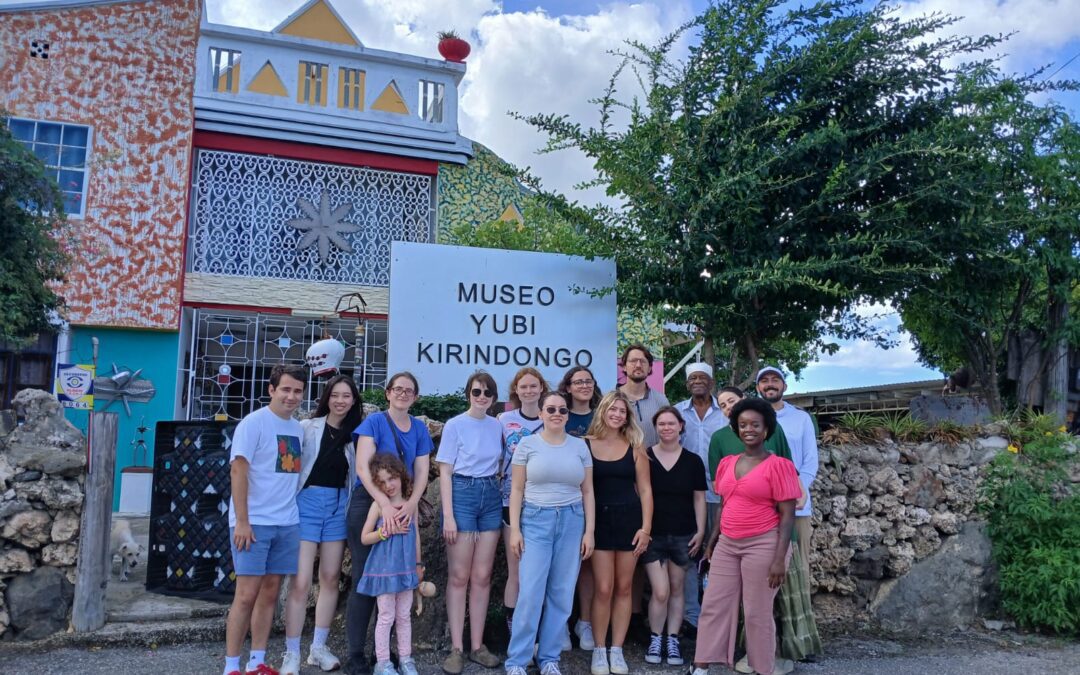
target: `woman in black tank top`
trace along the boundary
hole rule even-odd
[[[592,453],[594,490],[596,509],[596,546],[592,561],[594,588],[592,603],[592,630],[595,643],[591,671],[595,675],[624,674],[629,672],[621,650],[630,621],[633,578],[638,558],[649,545],[653,507],[649,463],[642,447],[643,434],[624,394],[614,391],[605,396],[598,405],[586,439]],[[606,648],[609,623],[611,627],[610,655]]]

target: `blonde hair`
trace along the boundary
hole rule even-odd
[[[607,434],[609,429],[606,422],[606,414],[616,401],[622,401],[626,409],[626,422],[617,432],[632,446],[636,449],[641,449],[644,441],[644,433],[631,407],[631,403],[624,393],[618,390],[613,390],[604,396],[596,408],[594,416],[586,435],[591,438],[598,439],[604,438]]]

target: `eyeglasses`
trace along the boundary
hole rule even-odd
[[[577,379],[570,382],[571,386],[591,386],[595,384],[594,380],[590,379]]]
[[[389,389],[393,395],[398,396],[412,397],[416,393],[416,389],[396,386]]]
[[[566,407],[547,406],[543,410],[549,415],[553,415],[557,414],[566,416],[570,410]]]
[[[483,397],[488,398],[492,398],[494,395],[492,391],[488,389],[472,388],[470,394],[475,398]]]
[[[627,360],[625,364],[634,365],[643,365],[648,363],[647,359],[643,358],[633,358]]]

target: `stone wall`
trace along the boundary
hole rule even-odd
[[[974,510],[985,465],[1009,445],[996,426],[988,424],[971,439],[954,444],[930,442],[911,444],[886,440],[874,445],[829,446],[820,449],[820,471],[812,488],[814,537],[810,559],[812,580],[816,588],[814,600],[819,622],[873,621],[893,630],[921,630],[966,625],[993,607],[995,586],[989,543]]]
[[[79,531],[84,495],[85,437],[65,419],[58,401],[46,391],[26,390],[16,396],[14,403],[25,423],[16,427],[14,411],[0,411],[0,638],[38,639],[67,628],[73,595]]]

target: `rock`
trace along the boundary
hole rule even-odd
[[[442,430],[444,426],[444,423],[432,419],[422,415],[416,418],[423,421],[426,426],[433,441],[438,441],[441,437]]]
[[[15,486],[16,493],[21,498],[31,501],[39,501],[45,504],[49,509],[71,509],[80,508],[84,500],[83,488],[74,480],[48,477],[42,480],[26,483],[20,483]]]
[[[920,445],[915,449],[915,454],[922,464],[936,464],[940,463],[941,450],[939,444],[927,442]]]
[[[954,445],[945,445],[941,451],[941,463],[954,466],[967,466],[971,464],[972,460],[972,449],[970,444],[966,442],[961,442]]]
[[[930,525],[924,525],[917,528],[916,534],[911,541],[917,561],[925,558],[935,552],[939,547],[941,543],[940,536],[935,528]]]
[[[889,466],[886,466],[873,473],[870,477],[868,486],[873,494],[882,494],[886,493],[898,496],[903,495],[904,491],[904,487],[903,482],[895,470]]]
[[[66,567],[75,565],[77,561],[78,547],[77,543],[63,543],[46,545],[42,551],[42,562],[47,565],[58,567]]]
[[[54,520],[51,531],[51,540],[56,543],[62,543],[71,541],[78,532],[80,525],[80,520],[79,516],[72,512],[65,511],[57,514]]]
[[[904,493],[904,503],[930,509],[946,497],[942,482],[931,469],[925,466],[914,466],[912,470],[910,479]]]
[[[25,550],[21,548],[9,548],[0,551],[0,576],[7,576],[15,573],[28,572],[33,569],[33,563],[29,553]]]
[[[889,523],[894,523],[902,520],[906,512],[906,508],[895,495],[887,494],[874,499],[872,505],[872,511]]]
[[[364,402],[362,405],[363,415],[365,418],[373,414],[381,413],[381,409],[377,406],[373,404]]]
[[[0,454],[0,491],[7,491],[9,482],[14,478],[15,471],[4,454]]]
[[[30,573],[15,577],[9,584],[5,594],[6,605],[10,616],[10,624],[15,630],[18,637],[22,639],[40,639],[66,629],[73,596],[73,587],[62,571],[55,567],[41,567]]]
[[[1001,620],[997,620],[983,619],[982,622],[984,627],[989,630],[995,631],[999,631],[1003,630],[1005,622]]]
[[[4,501],[0,501],[0,522],[12,515],[20,512],[30,510],[31,506],[28,502],[24,500],[16,499],[14,491],[12,489],[10,499],[5,493]]]
[[[5,441],[9,462],[25,469],[42,471],[47,474],[75,476],[82,472],[86,463],[85,440],[81,432],[64,418],[58,401],[47,392],[33,389],[27,389],[18,393],[14,400],[15,407],[23,412],[25,423],[12,431]]]
[[[890,551],[887,546],[879,545],[871,547],[867,550],[855,553],[849,565],[849,571],[852,576],[864,579],[882,579],[885,574],[886,563],[890,557]]]
[[[947,535],[957,534],[960,530],[963,524],[962,520],[954,513],[946,511],[942,512],[934,513],[931,518],[932,525],[941,533]]]
[[[1007,449],[1009,442],[1007,439],[999,435],[994,435],[988,437],[976,439],[977,446],[982,449],[990,449],[1003,450]]]
[[[33,471],[24,471],[12,477],[13,482],[26,482],[39,480],[43,475],[41,471],[31,470]]]
[[[29,549],[37,549],[50,542],[50,534],[51,518],[47,512],[38,510],[18,512],[9,518],[0,531],[0,537],[13,541]]]
[[[917,532],[915,528],[908,524],[903,522],[897,523],[895,536],[898,541],[906,540],[912,538]],[[926,516],[929,516],[928,512]]]
[[[884,463],[881,451],[877,447],[871,446],[859,447],[855,454],[856,459],[861,463],[867,465],[880,465]]]
[[[838,495],[829,500],[831,509],[830,514],[830,519],[834,522],[840,522],[845,520],[847,516],[848,501],[846,497],[841,495]]]
[[[872,505],[870,497],[864,493],[859,493],[849,500],[848,505],[848,512],[849,516],[861,516],[869,513]]]
[[[834,481],[831,488],[831,493],[838,495],[845,495],[849,493],[849,489],[843,482],[839,481]]]
[[[890,548],[890,556],[886,566],[886,572],[889,577],[900,577],[908,573],[912,568],[915,558],[915,554],[913,546],[907,542],[902,542]]]
[[[979,614],[993,599],[993,572],[990,566],[991,550],[984,523],[968,522],[957,536],[951,538],[932,556],[913,565],[910,571],[901,578],[883,584],[870,608],[871,614],[888,629],[924,632],[933,629],[946,630],[973,624]]]
[[[883,534],[880,526],[874,518],[852,518],[847,521],[840,537],[842,541],[856,551],[863,551],[869,549],[881,541]]]
[[[860,465],[851,465],[844,471],[843,478],[844,484],[853,491],[860,492],[866,488],[869,481],[869,477],[866,472]]]

